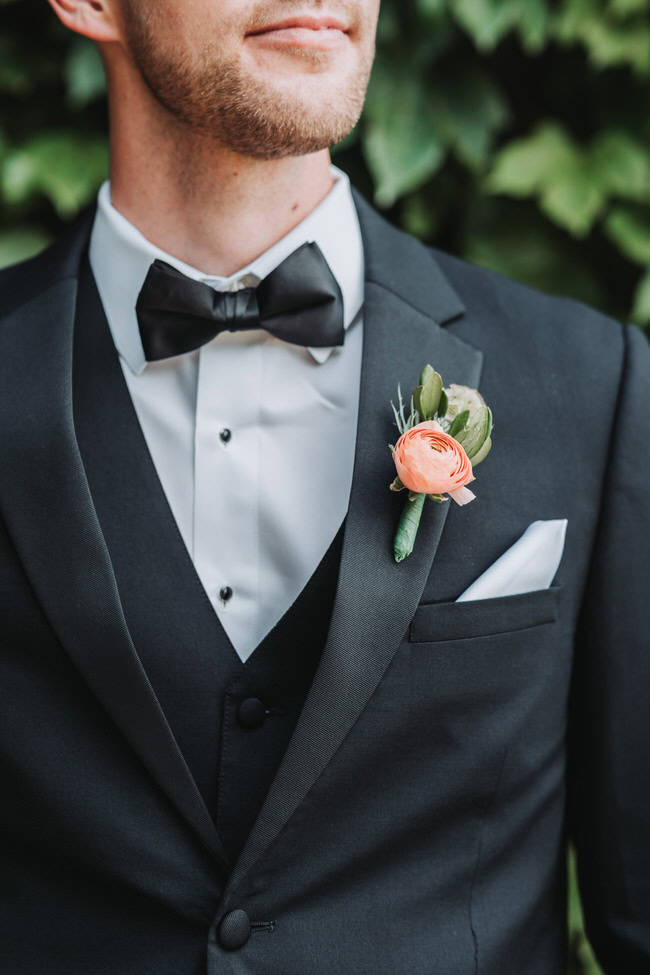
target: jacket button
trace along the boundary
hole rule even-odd
[[[237,718],[240,725],[247,729],[254,729],[260,727],[264,722],[266,715],[266,708],[262,701],[255,697],[247,698],[240,702],[237,711]]]
[[[222,919],[219,926],[218,935],[218,940],[220,945],[224,950],[231,951],[236,950],[244,946],[247,942],[251,933],[251,923],[247,914],[244,910],[238,909],[227,913]]]

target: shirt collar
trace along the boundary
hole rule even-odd
[[[109,182],[105,182],[99,190],[97,209],[90,240],[89,258],[117,351],[135,374],[141,373],[147,365],[142,347],[135,309],[137,298],[151,263],[157,259],[163,260],[193,279],[202,281],[219,290],[237,290],[242,287],[254,286],[302,244],[313,241],[317,243],[338,282],[343,297],[344,327],[348,328],[358,315],[364,301],[364,267],[363,248],[358,219],[347,175],[332,165],[331,172],[335,182],[331,190],[315,209],[284,237],[256,259],[228,278],[207,275],[156,247],[112,205]],[[310,348],[309,352],[316,362],[324,363],[332,353],[332,348]]]

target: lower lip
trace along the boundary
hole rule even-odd
[[[347,39],[347,35],[344,31],[333,28],[318,30],[296,27],[265,31],[261,33],[249,35],[255,41],[272,46],[307,48],[319,50],[332,50],[342,45]]]

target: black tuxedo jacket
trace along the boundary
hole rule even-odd
[[[331,975],[336,972],[358,975],[561,975],[566,957],[566,845],[571,835],[577,846],[589,934],[608,974],[650,973],[650,608],[647,553],[650,536],[650,350],[644,336],[576,303],[545,296],[431,250],[387,225],[367,204],[357,198],[366,255],[363,364],[355,468],[334,607],[327,642],[298,723],[239,859],[232,865],[154,692],[123,614],[120,594],[79,451],[72,414],[72,335],[80,263],[93,217],[88,213],[53,249],[0,275],[0,720],[1,820],[0,971],[5,975]],[[495,416],[494,448],[477,472],[476,501],[466,507],[427,503],[414,555],[398,566],[390,551],[404,497],[387,490],[395,474],[387,445],[396,439],[389,404],[398,383],[410,390],[427,362],[450,381],[480,387]],[[454,599],[537,519],[568,518],[567,542],[559,571],[549,590],[458,604]],[[252,934],[237,951],[223,948],[219,924],[232,911],[246,911]]]

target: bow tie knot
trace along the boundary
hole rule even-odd
[[[344,343],[343,302],[339,286],[318,246],[310,242],[297,249],[255,288],[246,288],[233,292],[222,292],[188,277],[167,263],[156,259],[151,266],[137,300],[136,311],[145,356],[148,361],[160,360],[195,350],[224,331],[246,331],[263,328],[281,340],[305,347],[330,347]]]
[[[215,292],[214,313],[216,318],[222,314],[224,323],[237,325],[237,331],[246,325],[259,328],[260,318],[260,312],[255,288],[245,288],[235,292]]]

